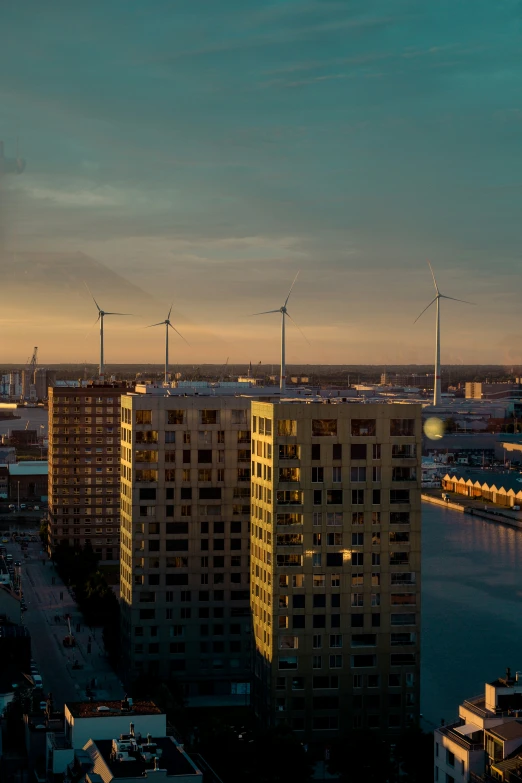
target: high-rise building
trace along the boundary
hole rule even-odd
[[[185,683],[188,704],[244,704],[249,702],[252,651],[249,594],[250,452],[250,398],[242,396],[225,395],[202,384],[198,393],[143,386],[144,393],[122,395],[121,553],[120,586],[124,667],[130,678],[148,673],[167,678],[172,676]]]
[[[102,561],[117,561],[119,556],[120,444],[120,397],[127,389],[126,384],[108,383],[93,383],[85,387],[55,387],[49,389],[49,549],[50,553],[62,541],[74,546],[84,546],[88,541]]]
[[[255,648],[254,697],[255,711],[264,725],[288,724],[308,738],[320,741],[352,728],[367,727],[397,733],[419,717],[421,517],[420,498],[421,408],[417,405],[295,401],[274,403],[252,401],[252,494],[250,595]]]

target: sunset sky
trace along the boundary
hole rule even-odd
[[[522,155],[522,4],[517,0],[279,0],[88,0],[25,0],[2,8],[0,131],[7,157],[15,157],[17,136],[28,167],[22,176],[5,175],[0,188],[0,256],[2,288],[0,362],[23,363],[37,342],[44,362],[97,360],[96,311],[83,282],[82,258],[94,259],[88,282],[103,307],[134,313],[134,318],[107,321],[106,362],[163,361],[162,332],[141,327],[163,319],[174,300],[173,317],[191,344],[174,343],[172,357],[181,362],[278,361],[279,317],[249,315],[280,306],[297,271],[302,270],[288,308],[312,345],[290,324],[287,353],[289,363],[424,363],[433,360],[434,309],[413,327],[413,320],[434,295],[426,259],[431,259],[443,293],[477,303],[472,307],[444,301],[442,363],[520,363]],[[53,266],[55,258],[77,260],[66,286]],[[46,274],[37,279],[30,270],[39,254],[47,254]]]

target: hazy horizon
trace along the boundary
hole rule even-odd
[[[288,308],[312,345],[289,323],[287,334],[288,364],[431,364],[434,354],[434,307],[414,326],[413,321],[435,295],[426,259],[430,257],[442,292],[477,304],[442,303],[442,364],[517,364],[519,355],[521,165],[520,154],[520,4],[457,0],[383,0],[262,2],[251,0],[189,3],[154,0],[142,7],[115,0],[95,0],[82,6],[29,1],[3,9],[1,137],[7,158],[15,158],[17,145],[28,166],[22,175],[3,175],[0,195],[1,363],[21,365],[37,343],[42,364],[98,361],[97,311],[84,285],[85,280],[104,309],[135,313],[134,317],[106,319],[106,364],[163,362],[163,330],[142,328],[164,319],[173,300],[173,321],[191,345],[171,334],[171,364],[279,362],[279,316],[249,316],[282,305],[297,270],[301,270]]]

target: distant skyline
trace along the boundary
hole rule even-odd
[[[0,363],[22,364],[37,343],[42,363],[98,361],[96,310],[82,283],[84,265],[94,294],[104,308],[133,312],[135,317],[106,323],[106,363],[162,363],[162,335],[140,327],[164,318],[173,300],[173,321],[191,344],[172,340],[172,364],[279,362],[279,318],[253,319],[249,314],[281,306],[296,271],[302,270],[292,296],[291,313],[311,343],[310,347],[290,323],[287,334],[287,364],[429,364],[434,357],[434,314],[430,311],[413,327],[413,320],[434,295],[427,259],[431,260],[442,292],[477,303],[475,308],[442,303],[442,364],[519,364],[522,161],[520,154],[522,6],[514,0],[342,0],[219,0],[151,0],[148,4],[95,0],[81,5],[31,0],[2,9],[0,138],[10,159],[16,155],[17,135],[27,167],[22,176],[3,176],[0,206],[0,272],[2,281]],[[46,253],[45,270],[36,260]],[[75,268],[65,276],[63,263]]]

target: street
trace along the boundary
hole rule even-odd
[[[29,629],[31,636],[32,657],[36,663],[42,677],[44,694],[52,693],[56,709],[62,710],[65,702],[87,699],[86,688],[91,687],[95,699],[121,699],[124,695],[123,686],[111,668],[104,653],[101,629],[89,629],[68,589],[63,583],[52,564],[43,553],[40,542],[29,544],[28,559],[24,558],[19,544],[11,542],[5,546],[15,561],[19,560],[22,564],[18,569],[21,573],[22,588],[27,609],[23,614],[22,622]],[[64,648],[63,639],[69,633],[65,614],[71,615],[71,628],[76,641],[75,648]],[[89,636],[91,640],[91,653],[88,652]],[[72,668],[75,663],[82,668]],[[75,630],[80,622],[80,631]]]

